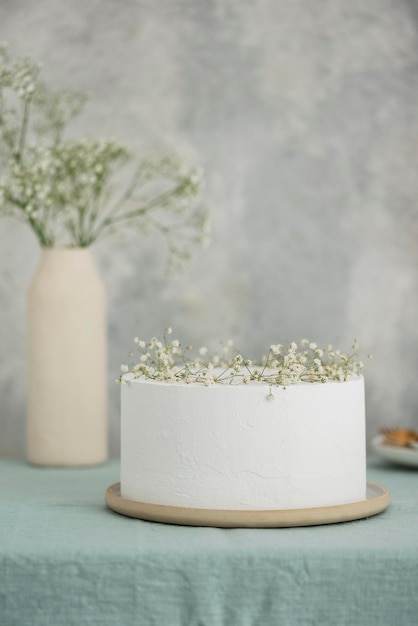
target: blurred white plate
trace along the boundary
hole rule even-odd
[[[372,441],[372,449],[377,455],[385,459],[393,462],[397,464],[413,467],[418,467],[418,447],[410,448],[406,448],[384,444],[384,435],[376,435]]]

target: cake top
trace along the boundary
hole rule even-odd
[[[302,383],[324,383],[332,381],[343,382],[360,376],[364,364],[360,361],[357,340],[352,344],[350,353],[345,354],[329,345],[322,348],[315,343],[305,339],[300,342],[300,348],[295,341],[286,347],[281,344],[272,344],[265,355],[257,360],[246,358],[234,346],[232,341],[220,342],[220,350],[211,355],[206,347],[200,347],[194,357],[192,345],[183,346],[179,340],[171,339],[172,329],[167,327],[162,340],[154,337],[147,342],[135,337],[135,349],[129,353],[129,364],[121,364],[121,375],[118,381],[125,382],[124,374],[130,373],[134,379],[143,377],[152,380],[169,383],[198,383],[208,386],[216,384],[228,385],[247,384],[256,382],[278,386]]]

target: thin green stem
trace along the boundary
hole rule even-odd
[[[136,188],[141,175],[141,166],[138,166],[133,175],[131,181],[125,191],[119,199],[111,210],[109,214],[117,214],[122,207],[131,197]]]
[[[33,230],[37,237],[42,247],[50,247],[53,243],[52,239],[50,238],[40,224],[31,216],[27,214],[25,210],[26,206],[25,204],[9,194],[10,193],[6,193],[5,198],[8,202],[21,209],[23,218],[30,226]]]
[[[111,228],[116,224],[136,219],[148,213],[154,209],[162,208],[167,205],[168,201],[177,193],[179,186],[175,187],[175,188],[160,194],[147,204],[137,209],[123,213],[119,213],[115,215],[110,215],[97,226],[96,231],[91,235],[94,241],[102,239],[106,236],[106,231]]]
[[[101,231],[95,231],[96,221],[100,211],[104,214],[102,224],[106,222],[110,217],[112,215],[118,212],[125,203],[131,198],[140,177],[141,170],[140,165],[135,171],[127,188],[114,206],[107,211],[103,211],[103,206],[101,206],[99,200],[101,200],[105,194],[105,187],[102,188],[100,192],[92,201],[93,210],[91,210],[88,222],[88,234],[86,234],[86,238],[91,242],[95,241],[98,238],[96,233]]]
[[[30,114],[31,99],[27,100],[26,99],[24,105],[23,114],[22,125],[18,143],[17,159],[20,163],[23,159],[23,155],[25,146]]]

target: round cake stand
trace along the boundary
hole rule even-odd
[[[378,514],[385,510],[389,504],[390,498],[388,490],[379,484],[368,481],[367,486],[366,500],[341,505],[312,508],[281,510],[226,510],[198,509],[151,504],[129,500],[122,497],[120,491],[120,483],[116,483],[108,487],[105,494],[106,503],[112,510],[123,515],[149,521],[181,525],[221,527],[228,528],[261,528],[307,526],[337,523],[365,518]]]

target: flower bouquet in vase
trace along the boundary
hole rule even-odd
[[[37,237],[42,250],[39,264],[29,288],[28,313],[27,459],[38,465],[75,466],[103,463],[107,457],[106,293],[90,252],[91,245],[119,231],[136,227],[144,234],[155,229],[166,239],[168,251],[168,266],[171,272],[180,269],[190,257],[193,245],[204,242],[208,215],[200,203],[202,176],[200,169],[187,166],[176,156],[149,157],[141,158],[125,146],[114,141],[90,138],[68,139],[65,135],[68,125],[81,112],[87,95],[76,91],[52,91],[43,82],[39,66],[25,58],[11,59],[7,46],[0,46],[0,212],[26,223]]]

